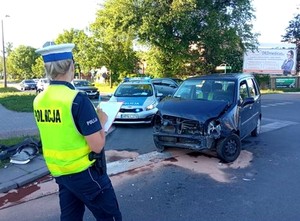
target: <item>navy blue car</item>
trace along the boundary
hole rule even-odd
[[[36,88],[36,82],[32,79],[26,79],[22,81],[21,80],[20,86],[21,90],[35,90]]]
[[[185,148],[200,151],[206,150],[215,151],[220,159],[225,162],[232,162],[236,160],[240,153],[241,149],[241,140],[249,135],[256,136],[260,133],[261,121],[262,116],[261,109],[261,95],[259,87],[253,75],[240,73],[238,74],[214,74],[205,76],[193,77],[185,80],[171,97],[167,97],[158,104],[158,111],[154,118],[153,136],[154,142],[158,151],[162,151],[169,147]]]

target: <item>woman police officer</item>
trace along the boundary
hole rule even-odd
[[[40,134],[45,161],[50,173],[54,176],[59,188],[59,195],[61,214],[60,216],[62,221],[81,221],[83,218],[85,206],[91,211],[97,220],[122,220],[117,200],[111,181],[106,173],[100,173],[98,169],[94,167],[94,160],[90,161],[88,157],[90,152],[100,153],[103,149],[105,144],[105,133],[103,127],[107,120],[107,115],[99,108],[96,112],[94,107],[87,95],[76,90],[71,83],[74,77],[74,63],[72,51],[74,44],[64,44],[56,45],[53,43],[48,43],[42,48],[35,51],[42,55],[47,76],[50,80],[50,84],[44,91],[37,95],[34,101],[34,114]]]

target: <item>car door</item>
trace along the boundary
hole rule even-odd
[[[251,132],[255,127],[257,120],[256,122],[257,117],[255,113],[256,112],[255,103],[251,102],[247,104],[246,103],[253,98],[253,85],[252,81],[244,80],[240,82],[239,89],[239,102],[240,130],[240,135],[241,139],[242,139],[251,133]],[[249,83],[250,85],[247,84]]]
[[[250,132],[254,130],[256,128],[258,119],[260,118],[261,112],[261,97],[259,88],[255,78],[248,78],[247,80],[247,84],[249,92],[250,97],[254,99],[254,102],[251,106],[250,104],[251,110],[251,112],[252,116],[249,125],[250,123]]]

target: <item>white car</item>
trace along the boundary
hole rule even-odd
[[[37,93],[39,93],[43,91],[50,83],[50,80],[47,78],[42,78],[38,80],[36,88]]]
[[[116,102],[114,101],[123,102],[123,104],[115,119],[114,124],[147,124],[152,123],[153,116],[158,112],[156,107],[159,101],[159,96],[163,94],[158,95],[150,79],[139,79],[133,78],[135,79],[127,79],[119,85],[113,95],[109,101]]]

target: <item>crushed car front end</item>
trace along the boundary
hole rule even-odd
[[[234,110],[230,109],[227,103],[222,101],[199,101],[183,100],[179,98],[174,98],[163,101],[159,104],[159,110],[155,116],[153,123],[153,138],[157,149],[162,151],[167,147],[183,148],[201,151],[204,150],[211,150],[215,148],[217,140],[227,136],[231,133],[231,131],[237,130],[237,117],[233,114],[227,114],[230,112],[234,112]]]

